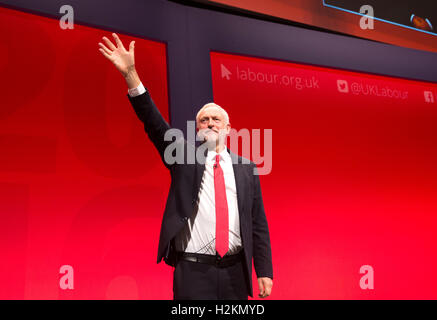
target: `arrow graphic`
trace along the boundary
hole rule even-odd
[[[227,78],[225,79],[230,80],[230,75],[232,75],[232,74],[222,63],[221,65],[221,72],[222,78]]]

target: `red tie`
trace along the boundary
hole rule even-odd
[[[216,220],[216,238],[215,243],[217,252],[222,258],[228,250],[229,246],[229,228],[228,213],[228,209],[225,184],[223,171],[219,163],[220,156],[217,153],[216,157],[216,161],[214,167],[214,178],[215,198]]]

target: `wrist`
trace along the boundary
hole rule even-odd
[[[127,68],[127,72],[124,75],[124,77],[129,89],[132,89],[137,87],[140,83],[139,77],[136,71],[135,66],[136,65],[132,65]]]
[[[132,78],[137,74],[135,66],[135,64],[131,64],[133,65],[128,66],[124,72],[122,72],[125,79]]]

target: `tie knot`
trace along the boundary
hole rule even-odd
[[[218,153],[215,158],[215,162],[218,166],[220,160],[220,156]]]

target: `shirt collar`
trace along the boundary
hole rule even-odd
[[[220,157],[220,161],[222,161],[227,162],[229,159],[230,161],[230,155],[226,147],[219,153]],[[211,162],[215,162],[215,158],[217,154],[216,152],[212,150],[208,150],[207,159],[207,161]]]

